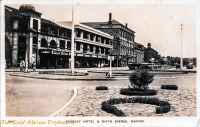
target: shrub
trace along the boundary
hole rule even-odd
[[[148,89],[148,85],[154,80],[154,74],[148,72],[148,70],[142,67],[138,68],[135,72],[131,73],[129,79],[131,85],[131,89],[132,88],[147,90]]]
[[[153,98],[141,97],[137,97],[135,98],[117,98],[111,99],[107,101],[102,102],[102,106],[101,109],[109,113],[111,113],[117,116],[125,116],[125,115],[122,111],[118,109],[114,106],[112,106],[116,104],[133,103],[137,103],[150,104],[155,105],[160,107],[156,107],[156,109],[155,113],[159,114],[162,113],[166,113],[170,111],[171,104],[169,102],[160,100],[157,98]]]
[[[125,95],[136,95],[145,96],[148,95],[146,96],[151,95],[156,95],[157,93],[157,91],[155,90],[150,89],[146,90],[134,89],[129,88],[125,88],[120,90],[120,94]]]
[[[98,86],[97,85],[96,90],[108,90],[108,87],[106,86]]]
[[[125,116],[123,112],[115,107],[115,106],[110,105],[109,102],[103,102],[102,104],[102,108],[101,109],[109,113],[111,113],[117,116]]]
[[[165,89],[174,90],[178,90],[178,86],[176,85],[161,85],[161,89]]]

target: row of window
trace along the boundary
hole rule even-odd
[[[134,48],[136,46],[132,43],[128,42],[121,39],[121,45],[126,46],[132,48]]]
[[[105,53],[106,55],[110,54],[109,50],[108,48],[100,47],[96,46],[96,47],[95,49],[93,45],[90,45],[83,43],[82,42],[83,46],[84,47],[81,47],[81,43],[77,42],[76,43],[76,49],[77,51],[90,52],[95,52],[97,54],[103,54]],[[54,40],[50,41],[49,47],[47,42],[46,39],[41,39],[41,47],[47,47],[54,48],[58,48],[56,42]],[[61,49],[65,49],[65,42],[64,40],[60,40],[60,43],[59,48]],[[69,41],[67,41],[67,49],[70,50],[71,48],[71,42]]]
[[[76,30],[76,37],[83,38],[84,39],[88,39],[92,41],[103,43],[108,44],[110,44],[110,39],[105,38],[101,36],[93,34],[94,33],[90,33],[86,31],[80,30]]]
[[[134,50],[132,49],[126,49],[125,47],[121,47],[121,50],[120,50],[122,54],[125,54],[134,55]]]
[[[129,41],[130,41],[134,42],[134,36],[133,35],[126,33],[128,32],[121,31],[121,37],[127,39]]]

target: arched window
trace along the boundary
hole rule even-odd
[[[56,48],[57,46],[56,42],[53,40],[50,42],[50,47],[52,48]]]
[[[41,39],[41,47],[48,47],[48,43],[47,43],[46,39],[42,38],[44,39]]]

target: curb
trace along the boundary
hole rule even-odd
[[[39,79],[54,80],[61,80],[76,81],[113,81],[117,79],[113,78],[101,78],[103,79],[99,78],[101,79],[89,78],[91,79],[83,78],[56,78],[42,77],[36,77],[25,75],[27,76],[23,75],[13,74],[12,73],[9,75],[22,77],[31,78]]]
[[[55,117],[57,115],[71,104],[76,97],[78,93],[77,89],[75,88],[77,87],[73,87],[73,92],[74,90],[73,94],[74,93],[71,99],[62,107],[52,114],[51,113],[50,117]]]

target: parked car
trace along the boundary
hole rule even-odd
[[[180,64],[176,64],[176,69],[180,68]]]
[[[132,64],[128,64],[129,70],[135,70],[140,67],[142,66],[143,67],[146,69],[151,69],[152,64],[150,63],[137,63],[139,64],[135,63],[130,63]]]
[[[191,64],[187,64],[186,67],[188,69],[193,69],[193,65]]]

